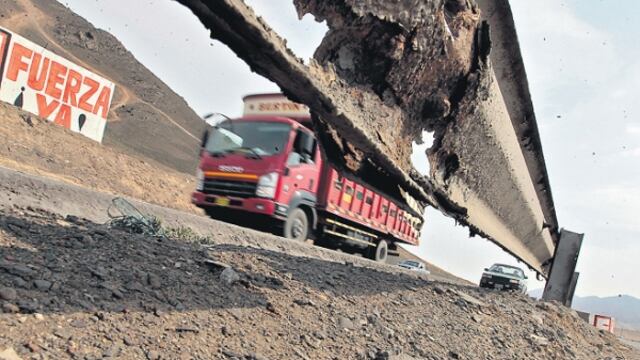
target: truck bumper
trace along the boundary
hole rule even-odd
[[[260,214],[270,216],[280,217],[280,213],[282,212],[282,205],[278,205],[273,200],[258,198],[240,198],[228,197],[206,194],[197,191],[192,193],[191,200],[193,204],[201,208],[210,208],[214,207],[220,209],[226,208]],[[286,216],[286,209],[284,213]]]

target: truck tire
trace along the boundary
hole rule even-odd
[[[301,208],[296,208],[289,214],[286,221],[284,225],[284,237],[298,241],[302,242],[306,241],[309,235],[309,220],[305,212]]]
[[[381,239],[377,244],[375,248],[370,248],[370,254],[369,258],[375,261],[380,262],[384,262],[387,260],[388,250],[388,244],[386,240]]]

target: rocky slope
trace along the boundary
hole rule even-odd
[[[226,244],[214,237],[200,243],[186,242],[180,237],[162,239],[130,233],[70,216],[65,218],[35,209],[14,208],[0,211],[0,294],[3,312],[0,316],[0,352],[14,350],[21,358],[226,359],[624,359],[631,359],[638,355],[611,335],[599,332],[580,320],[573,311],[548,303],[537,302],[519,295],[482,291],[474,287],[430,282],[388,266],[374,265],[367,261],[330,261],[265,249]]]
[[[129,154],[146,156],[174,169],[191,174],[196,168],[199,139],[205,127],[204,123],[189,107],[185,101],[139,62],[120,42],[106,31],[96,29],[88,22],[55,0],[0,0],[0,25],[18,33],[32,41],[60,55],[108,78],[116,83],[116,90],[103,143]]]

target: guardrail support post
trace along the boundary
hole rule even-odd
[[[549,277],[546,284],[543,295],[543,299],[547,301],[555,300],[570,308],[572,301],[579,274],[575,270],[584,234],[575,233],[561,228],[559,242],[557,245]]]

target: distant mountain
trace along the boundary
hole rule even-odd
[[[594,296],[582,297],[578,297],[574,298],[572,307],[577,310],[604,315],[613,316],[616,320],[617,327],[632,328],[630,329],[640,330],[640,299],[627,295],[619,295],[621,296],[607,297],[602,298]]]
[[[583,297],[575,296],[573,300],[572,308],[585,312],[610,316],[616,318],[616,326],[629,329],[640,330],[640,299],[627,295],[619,295],[621,296],[603,297],[591,296]],[[542,295],[543,289],[530,290],[529,295],[538,299]]]

